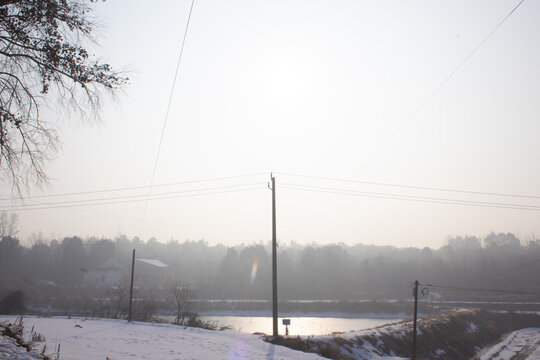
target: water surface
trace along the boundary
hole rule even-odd
[[[399,322],[404,319],[384,319],[362,318],[315,317],[288,317],[291,321],[291,325],[289,325],[289,335],[323,335],[330,334],[334,332],[344,332],[367,329],[386,324]],[[240,316],[204,316],[205,319],[218,322],[220,326],[227,326],[233,330],[249,333],[261,332],[268,334],[272,334],[272,317],[262,317],[258,316],[254,317]],[[278,318],[278,330],[281,336],[285,334],[285,327],[282,323],[282,318]]]

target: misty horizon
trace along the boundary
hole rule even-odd
[[[491,233],[513,233],[523,240],[540,233],[539,206],[540,156],[537,144],[540,83],[538,40],[540,4],[526,1],[517,10],[506,0],[436,4],[424,0],[414,4],[392,1],[386,3],[347,1],[338,4],[333,2],[209,3],[167,2],[158,7],[140,3],[106,2],[92,7],[99,22],[98,43],[88,44],[89,53],[97,53],[130,80],[113,99],[102,97],[99,122],[92,122],[46,102],[40,116],[56,125],[61,148],[43,168],[51,181],[41,187],[29,184],[20,200],[8,182],[2,182],[0,210],[19,214],[22,240],[40,232],[49,238],[75,235],[112,238],[119,234],[146,239],[207,239],[213,243],[231,244],[269,239],[271,231],[269,177],[272,170],[276,177],[278,238],[284,241],[328,243],[336,242],[440,248],[449,237],[463,234],[482,237]]]

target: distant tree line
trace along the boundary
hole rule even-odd
[[[424,284],[442,285],[459,289],[430,288],[430,296],[456,299],[465,298],[505,298],[515,294],[472,291],[462,289],[502,289],[524,293],[540,293],[540,240],[534,239],[525,242],[510,233],[491,234],[482,239],[472,236],[451,238],[440,249],[366,245],[362,244],[300,245],[296,243],[280,244],[278,252],[278,274],[279,298],[285,300],[314,299],[345,300],[411,298],[411,282],[418,280]],[[136,249],[137,257],[157,259],[169,265],[166,274],[168,283],[189,284],[196,299],[271,299],[271,256],[269,243],[255,243],[236,246],[212,245],[203,240],[182,242],[175,240],[164,243],[151,239],[145,242],[140,239],[121,236],[111,239],[68,237],[50,240],[36,239],[29,245],[22,245],[16,234],[4,234],[0,241],[0,297],[11,291],[32,289],[49,284],[59,287],[83,289],[95,286],[84,282],[85,272],[114,257],[129,265],[132,249]]]

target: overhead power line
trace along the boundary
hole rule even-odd
[[[523,210],[540,211],[540,206],[536,206],[520,204],[486,202],[462,200],[442,198],[419,196],[415,196],[387,193],[372,192],[358,191],[346,189],[329,188],[291,184],[283,184],[282,182],[281,188],[291,189],[334,194],[347,195],[368,197],[410,201],[433,203],[437,203],[453,205],[477,206],[481,207],[500,208]]]
[[[437,187],[432,187],[409,185],[390,183],[360,180],[318,176],[305,175],[290,173],[284,173],[278,172],[277,174],[296,177],[342,182],[363,184],[368,185],[372,185],[403,188],[418,190],[440,191],[444,192],[459,193],[481,195],[485,195],[520,198],[540,199],[540,196],[532,195],[516,194],[492,192],[485,192],[468,190]]]
[[[420,113],[424,108],[456,74],[480,49],[493,35],[510,17],[522,4],[526,0],[520,0],[504,18],[502,18],[499,22],[478,44],[449,74],[442,81],[410,115],[404,120],[398,126],[389,137],[394,137],[398,133]],[[374,157],[381,149],[383,141],[379,141],[379,143],[365,159],[367,161]],[[356,174],[357,170],[352,174]]]
[[[187,36],[188,31],[193,8],[195,0],[192,0],[186,24],[182,41],[179,55],[172,84],[167,107],[163,124],[157,152],[152,174],[150,185],[152,187],[156,171],[161,149],[164,136],[172,102],[173,97],[176,83],[183,54],[185,43]]]
[[[106,205],[138,202],[170,199],[201,196],[212,195],[227,193],[239,192],[243,191],[256,190],[266,188],[266,183],[264,186],[260,186],[241,189],[237,189],[218,191],[190,194],[177,195],[173,196],[155,197],[151,198],[145,197],[141,199],[120,200],[116,201],[94,202],[76,203],[72,203],[65,205],[59,205],[47,206],[41,207],[36,204],[33,205],[36,207],[16,207],[1,209],[7,211],[18,211],[41,210],[52,209],[67,208],[83,206],[91,206]]]
[[[148,196],[143,194],[144,195],[138,194],[140,195],[130,195],[113,197],[86,199],[70,200],[55,202],[43,203],[39,203],[39,206],[53,206],[72,203],[83,203],[96,202],[116,200],[127,199],[132,199],[144,197]],[[151,197],[157,197],[165,195],[171,195],[183,193],[201,192],[215,190],[219,190],[229,188],[250,186],[257,185],[261,185],[260,181],[259,183],[255,183],[241,184],[221,186],[215,187],[194,189],[166,192],[152,194]],[[11,207],[23,208],[26,207],[36,206],[38,204],[22,204],[20,205],[11,205]]]
[[[92,190],[75,192],[51,194],[29,196],[23,199],[35,199],[55,197],[61,197],[83,195],[103,193],[147,189],[152,186],[148,185],[143,186],[121,187],[116,188]],[[266,173],[253,173],[251,174],[247,174],[210,178],[200,179],[161,184],[152,185],[153,188],[175,186],[180,185],[193,184],[205,182],[211,182],[258,176],[268,174]],[[0,198],[0,201],[13,200],[20,199],[17,197],[6,197],[4,198]]]
[[[192,0],[186,24],[182,41],[179,55],[172,84],[167,107],[165,115],[161,133],[157,151],[152,173],[150,184],[148,190],[148,198],[150,196],[152,189],[162,145],[167,123],[169,115],[177,79],[182,58],[185,44],[187,36],[192,13],[195,0]],[[142,232],[142,228],[144,225],[148,208],[148,200],[145,205],[143,215],[143,219],[141,223],[141,228],[140,232]]]
[[[521,0],[480,42],[457,66],[441,83],[438,87],[435,88],[432,92],[420,106],[401,124],[400,128],[404,127],[407,123],[415,117],[431,100],[454,76],[464,65],[470,58],[476,54],[479,50],[492,36],[508,19],[522,4],[526,0]]]

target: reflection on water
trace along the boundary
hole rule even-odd
[[[289,335],[321,335],[330,334],[334,332],[345,332],[366,329],[401,321],[403,319],[382,319],[360,318],[308,317],[288,317],[291,321],[289,328]],[[234,330],[240,331],[248,333],[260,332],[268,334],[272,334],[272,317],[252,317],[230,316],[204,316],[205,319],[218,322],[220,326],[227,326]],[[279,318],[279,335],[285,335],[285,327],[282,323],[282,318]]]

